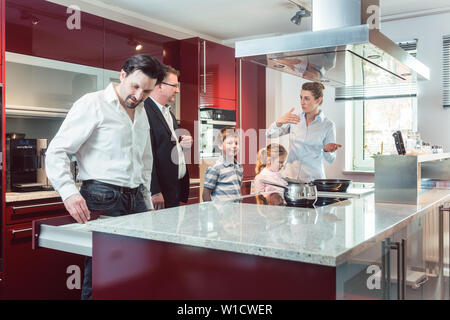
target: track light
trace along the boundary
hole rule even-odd
[[[292,23],[297,24],[295,25],[300,25],[301,23],[301,19],[305,17],[309,17],[310,16],[310,12],[303,7],[299,5],[298,4],[299,11],[290,19]]]

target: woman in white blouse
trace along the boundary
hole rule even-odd
[[[321,83],[315,82],[308,82],[303,84],[301,92],[301,110],[296,110],[293,108],[287,113],[283,115],[270,126],[266,134],[270,139],[279,137],[289,133],[289,155],[285,166],[284,175],[290,178],[308,181],[326,178],[322,161],[324,158],[328,163],[332,163],[336,157],[335,151],[343,146],[336,143],[336,133],[335,124],[325,116],[320,107],[323,101],[323,93],[324,87]]]

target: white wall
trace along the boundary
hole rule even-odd
[[[445,152],[450,152],[450,110],[445,110],[442,106],[442,36],[450,34],[450,13],[386,22],[382,23],[381,32],[394,41],[403,41],[418,39],[417,58],[431,69],[431,80],[419,82],[418,113],[418,129],[423,140],[430,143],[443,145]],[[303,79],[271,70],[266,70],[267,84],[266,118],[269,125],[279,116],[290,109],[295,102],[299,106],[299,96],[301,85],[304,81]],[[333,87],[326,87],[324,94],[324,102],[322,108],[326,116],[336,124],[337,134],[337,143],[343,144],[345,149],[345,105],[334,101],[335,91]],[[373,181],[373,175],[361,174],[344,174],[345,166],[345,153],[343,149],[338,151],[336,162],[331,165],[325,164],[327,178],[342,177],[349,178],[355,181]]]

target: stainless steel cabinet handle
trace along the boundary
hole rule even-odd
[[[203,41],[203,93],[206,93],[206,41]]]
[[[389,248],[397,251],[397,300],[405,300],[406,284],[406,263],[405,254],[406,244],[406,240],[402,239],[402,242],[392,242]]]
[[[52,202],[54,203],[50,203],[38,204],[34,205],[22,206],[12,207],[13,210],[27,209],[29,208],[40,207],[52,205],[63,204],[63,202]]]
[[[382,275],[382,283],[381,281],[382,287],[382,292],[383,300],[388,300],[388,297],[390,288],[387,287],[387,257],[388,251],[387,240],[389,239],[385,239],[382,243],[381,257],[381,261],[382,267],[381,265]]]
[[[398,242],[392,242],[390,248],[397,251],[397,299],[400,300],[401,300],[401,279],[402,275],[400,266],[401,258],[401,252],[400,243]]]
[[[15,235],[13,234],[20,233],[30,231],[32,231],[32,228],[25,228],[27,229],[12,230],[12,234]]]
[[[444,227],[444,212],[450,212],[450,207],[444,209],[444,205],[440,205],[442,206],[439,206],[439,275],[440,281],[444,282]],[[445,297],[445,286],[441,285],[440,299],[443,300]],[[450,213],[449,215],[449,245],[450,243]],[[450,244],[449,246],[449,260],[450,258]],[[450,284],[449,286],[449,298],[450,296]]]
[[[391,280],[390,258],[391,250],[397,250],[397,300],[405,300],[406,284],[406,260],[405,258],[406,240],[403,239],[401,242],[391,242],[390,238],[386,238],[382,243],[382,285],[383,299],[390,300],[391,296],[390,294]]]
[[[406,248],[407,248],[405,239],[402,239],[401,244],[401,255],[402,275],[402,279],[401,286],[402,296],[402,300],[405,300],[406,290],[406,270],[407,272],[406,263]]]

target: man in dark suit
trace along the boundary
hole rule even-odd
[[[175,117],[171,111],[169,104],[175,99],[175,95],[179,92],[179,71],[169,66],[165,66],[166,75],[163,81],[151,92],[144,105],[150,125],[150,131],[153,155],[153,166],[151,184],[152,201],[156,210],[166,208],[179,206],[181,201],[186,203],[189,195],[189,173],[188,173],[183,150],[191,147],[192,143],[192,137],[188,135],[177,136],[177,125]]]

